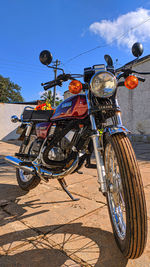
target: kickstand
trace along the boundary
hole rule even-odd
[[[73,201],[77,201],[80,199],[78,198],[74,198],[67,188],[67,186],[66,182],[64,178],[60,178],[62,179],[58,179],[58,181],[60,184],[62,188],[68,195]]]

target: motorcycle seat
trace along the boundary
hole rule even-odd
[[[25,122],[49,122],[54,113],[54,110],[24,110],[24,111],[22,115],[22,121]]]

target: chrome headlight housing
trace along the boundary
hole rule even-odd
[[[97,72],[91,79],[90,84],[90,89],[93,94],[98,97],[105,98],[107,98],[113,95],[116,89],[117,85],[116,77],[110,72],[106,71],[99,71],[101,72]]]

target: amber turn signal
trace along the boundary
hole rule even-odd
[[[79,94],[81,92],[82,88],[82,83],[80,81],[76,80],[72,80],[69,85],[69,89],[70,93],[75,94]]]
[[[133,89],[137,87],[138,85],[138,78],[132,75],[131,75],[126,78],[124,83],[127,88],[129,89]]]

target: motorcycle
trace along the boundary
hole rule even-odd
[[[35,110],[30,107],[26,107],[23,112],[20,119],[13,115],[11,119],[14,122],[21,122],[21,136],[22,142],[19,152],[15,154],[15,157],[7,156],[6,159],[9,163],[16,167],[16,175],[19,186],[24,190],[28,191],[37,186],[41,180],[47,182],[51,179],[57,179],[62,187],[72,200],[76,200],[69,191],[64,178],[68,175],[72,173],[78,172],[88,157],[94,151],[97,169],[99,189],[107,199],[108,208],[113,231],[118,247],[126,258],[138,258],[143,253],[147,237],[147,215],[144,191],[139,167],[131,144],[127,134],[130,132],[122,125],[121,112],[116,96],[118,87],[125,86],[129,89],[133,89],[138,86],[138,81],[144,82],[146,80],[138,74],[150,74],[150,73],[141,73],[132,69],[137,59],[117,70],[114,69],[113,62],[109,55],[104,56],[107,65],[101,64],[86,68],[83,75],[75,74],[65,74],[64,69],[58,68],[62,73],[54,80],[43,84],[45,91],[57,85],[61,86],[63,82],[70,80],[69,89],[73,95],[65,100],[54,110]],[[52,61],[52,56],[49,51],[45,50],[40,53],[40,62],[50,68],[56,68],[49,66]],[[133,55],[137,58],[142,55],[143,49],[141,43],[135,43],[132,48]],[[81,77],[85,78],[83,83],[76,79]],[[111,120],[111,124],[107,123]]]

